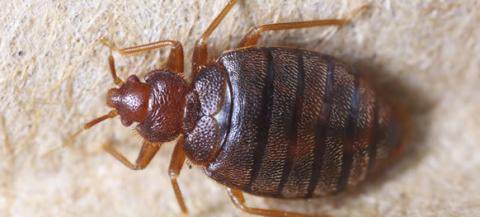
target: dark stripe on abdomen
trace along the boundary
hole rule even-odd
[[[325,142],[328,125],[329,120],[330,116],[331,105],[333,101],[333,90],[334,72],[335,66],[333,62],[329,56],[325,56],[325,60],[327,63],[327,67],[325,89],[324,97],[322,101],[321,112],[319,120],[318,119],[316,125],[314,128],[315,134],[314,138],[315,142],[314,151],[314,156],[312,172],[307,192],[307,198],[312,197],[312,196],[319,181],[321,169],[326,147]]]
[[[357,124],[357,119],[359,115],[360,100],[359,83],[358,77],[353,73],[354,79],[354,86],[351,101],[350,113],[349,114],[346,126],[346,131],[345,138],[343,144],[343,149],[342,166],[340,175],[336,191],[339,192],[344,190],[347,185],[351,170],[353,160],[354,148],[354,143],[356,139],[358,133]]]
[[[370,139],[368,147],[368,154],[369,158],[368,163],[368,172],[374,171],[373,170],[376,159],[377,150],[378,136],[379,138],[378,127],[379,127],[378,122],[378,112],[379,107],[378,98],[376,98],[373,110],[372,130]]]
[[[272,55],[270,50],[264,47],[263,51],[265,55],[266,60],[267,74],[265,80],[265,85],[263,90],[261,104],[262,102],[262,110],[257,118],[258,134],[257,136],[258,140],[255,149],[253,159],[253,164],[250,173],[250,181],[247,188],[252,190],[252,185],[257,178],[265,153],[265,149],[268,142],[269,132],[270,127],[271,123],[272,110],[273,98],[273,90],[274,71],[273,60]]]
[[[287,154],[286,162],[284,167],[282,176],[277,192],[277,194],[281,195],[293,167],[294,161],[297,155],[298,142],[297,138],[298,134],[298,126],[301,119],[303,108],[305,84],[305,75],[303,57],[303,52],[300,50],[296,50],[297,62],[298,67],[296,83],[295,103],[292,109],[293,111],[291,119],[289,121],[287,131],[287,137],[288,141]]]

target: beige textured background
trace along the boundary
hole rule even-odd
[[[67,138],[85,122],[108,111],[104,102],[105,93],[113,84],[108,73],[107,58],[108,50],[94,42],[101,36],[109,37],[119,46],[130,46],[162,39],[176,39],[184,43],[187,69],[190,64],[193,43],[226,2],[222,1],[130,1],[98,0],[84,1],[0,0],[0,200],[0,216],[179,216],[179,211],[166,173],[172,146],[166,144],[147,169],[139,172],[130,171],[100,149],[100,145],[111,138],[133,161],[141,140],[129,129],[123,128],[118,119],[104,123],[80,135],[71,143]],[[480,216],[480,20],[479,3],[475,0],[453,1],[379,1],[372,1],[372,9],[350,25],[338,30],[329,28],[282,32],[264,37],[264,44],[297,46],[334,55],[374,76],[379,84],[385,86],[410,107],[414,120],[415,135],[412,141],[413,150],[382,178],[353,192],[332,198],[292,202],[248,197],[249,203],[264,207],[275,207],[312,213],[326,212],[335,216]],[[305,1],[243,0],[214,34],[210,44],[214,55],[235,45],[251,26],[264,23],[337,17],[366,1],[327,0]],[[233,207],[222,187],[206,177],[198,169],[186,167],[179,180],[192,216],[247,216]],[[142,75],[163,63],[167,50],[135,58],[117,59],[121,77],[134,73]]]

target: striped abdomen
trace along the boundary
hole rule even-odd
[[[361,79],[347,66],[328,56],[304,50],[285,48],[246,48],[232,51],[222,54],[217,61],[216,67],[226,72],[230,91],[230,103],[221,109],[230,111],[229,123],[222,126],[227,127],[225,138],[215,160],[206,166],[205,173],[220,183],[257,195],[287,198],[301,198],[325,195],[338,192],[363,180],[370,171],[390,156],[400,143],[400,129],[397,118],[392,115],[391,108],[378,98],[365,81]]]

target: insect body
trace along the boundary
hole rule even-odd
[[[165,46],[173,47],[169,59],[167,69],[151,71],[142,83],[135,75],[131,75],[125,83],[117,77],[112,56],[109,59],[112,74],[115,81],[120,87],[109,90],[106,103],[115,110],[86,124],[88,128],[103,120],[120,115],[122,122],[126,127],[137,121],[136,129],[145,140],[135,165],[109,145],[104,146],[107,151],[131,169],[142,169],[150,162],[162,143],[173,140],[178,137],[169,171],[176,196],[183,213],[187,210],[176,179],[186,158],[204,169],[205,174],[227,187],[231,198],[235,205],[248,213],[269,216],[308,216],[303,214],[272,210],[251,208],[245,205],[242,191],[261,196],[284,198],[309,198],[337,193],[364,180],[367,175],[382,165],[401,149],[404,130],[399,114],[382,98],[378,96],[366,80],[357,74],[348,66],[330,56],[300,49],[261,47],[256,46],[261,33],[265,31],[329,25],[344,25],[348,20],[323,20],[265,25],[257,27],[245,37],[239,48],[223,53],[215,60],[208,60],[206,42],[208,37],[236,2],[232,0],[209,27],[194,49],[192,82],[188,83],[180,75],[183,71],[183,52],[180,43],[168,40],[119,50],[103,39],[103,43],[122,54],[132,54]]]
[[[374,92],[366,82],[351,72],[349,67],[328,56],[304,50],[287,48],[246,48],[222,54],[215,63],[201,70],[193,84],[193,94],[202,93],[199,101],[200,109],[196,127],[186,133],[185,153],[195,163],[205,166],[206,174],[219,182],[252,194],[284,198],[305,198],[324,195],[341,191],[349,185],[354,185],[365,178],[369,165],[374,165],[376,160],[382,160],[400,145],[400,129],[387,106],[375,96]]]

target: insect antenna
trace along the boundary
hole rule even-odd
[[[109,57],[108,58],[109,65],[111,74],[115,84],[118,86],[121,86],[124,82],[123,80],[118,77],[116,73],[115,64],[112,54],[110,53]]]
[[[83,129],[88,129],[99,123],[103,121],[117,116],[118,114],[117,110],[111,110],[110,112],[104,115],[92,120],[84,125]]]
[[[115,65],[115,61],[112,54],[112,51],[116,51],[121,53],[122,51],[117,48],[109,41],[105,38],[104,39],[103,37],[99,39],[98,42],[110,48],[110,54],[109,52],[108,62],[110,70],[110,72],[115,84],[118,86],[120,86],[125,82],[117,76]]]
[[[60,146],[52,149],[43,154],[42,153],[42,157],[48,156],[49,155],[60,149],[71,145],[73,140],[83,131],[90,128],[99,123],[103,121],[117,116],[118,112],[115,110],[111,110],[110,112],[104,115],[90,121],[85,124],[84,124],[83,128],[80,129],[75,132],[69,136],[68,137],[64,143]]]

